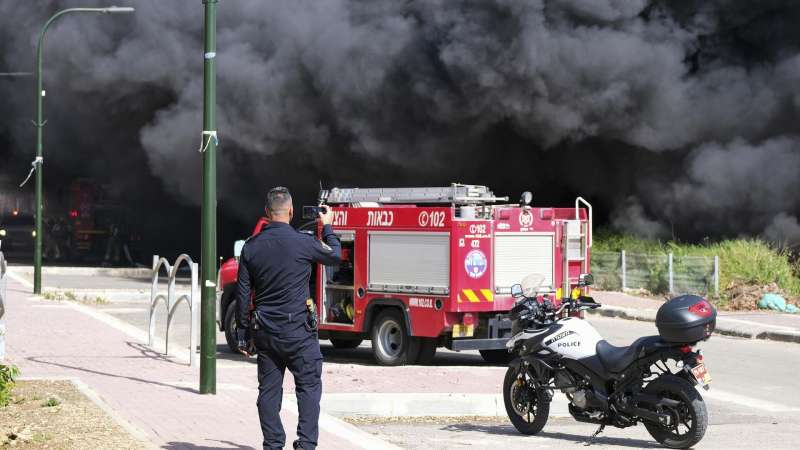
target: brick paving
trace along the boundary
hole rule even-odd
[[[172,449],[225,448],[259,448],[262,440],[255,406],[256,392],[255,366],[245,371],[235,366],[218,370],[218,395],[201,395],[197,393],[198,371],[181,362],[162,357],[121,331],[81,312],[69,303],[43,300],[31,296],[30,289],[12,279],[8,284],[8,295],[5,320],[7,325],[7,359],[21,369],[23,376],[48,378],[75,377],[87,384],[119,417],[141,431],[153,446]],[[335,424],[321,427],[320,449],[358,448]],[[291,412],[292,407],[284,402],[283,420],[289,448],[295,437],[296,415]]]

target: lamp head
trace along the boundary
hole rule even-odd
[[[110,6],[112,7],[102,8],[102,12],[105,13],[131,13],[135,11],[135,8],[131,7],[126,7]]]

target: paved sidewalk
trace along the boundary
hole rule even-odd
[[[735,312],[719,311],[717,321],[716,332],[725,335],[800,343],[800,314],[788,314],[765,311],[743,312]],[[662,300],[640,297],[619,292],[593,291],[592,296],[604,306],[592,312],[609,317],[616,317],[626,319],[649,321],[654,321],[659,307],[664,303]]]
[[[68,302],[53,302],[30,296],[30,288],[10,278],[5,318],[8,331],[7,358],[20,368],[24,377],[49,378],[77,378],[90,387],[127,427],[137,429],[152,446],[173,449],[224,448],[259,448],[262,439],[255,407],[256,391],[255,370],[227,370],[220,364],[217,395],[199,395],[196,390],[198,383],[198,371],[179,361],[162,357],[146,347],[138,340],[87,313],[88,307]],[[321,420],[320,449],[367,448],[392,448],[383,442],[356,428],[324,414]],[[296,417],[293,402],[285,401],[282,415],[289,447],[295,438]]]

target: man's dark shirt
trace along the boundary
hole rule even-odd
[[[305,324],[307,316],[306,300],[310,298],[309,281],[313,264],[338,265],[341,258],[341,243],[329,224],[323,227],[322,236],[324,244],[311,235],[298,232],[291,225],[280,222],[272,222],[259,233],[247,240],[240,256],[237,287],[237,318],[240,329],[248,330],[250,326],[249,302],[251,290],[255,291],[253,303],[259,324],[268,332],[276,334],[290,334]]]

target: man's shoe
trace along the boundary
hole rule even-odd
[[[295,440],[293,443],[293,449],[296,450],[311,450],[304,447],[302,446],[299,440]]]

